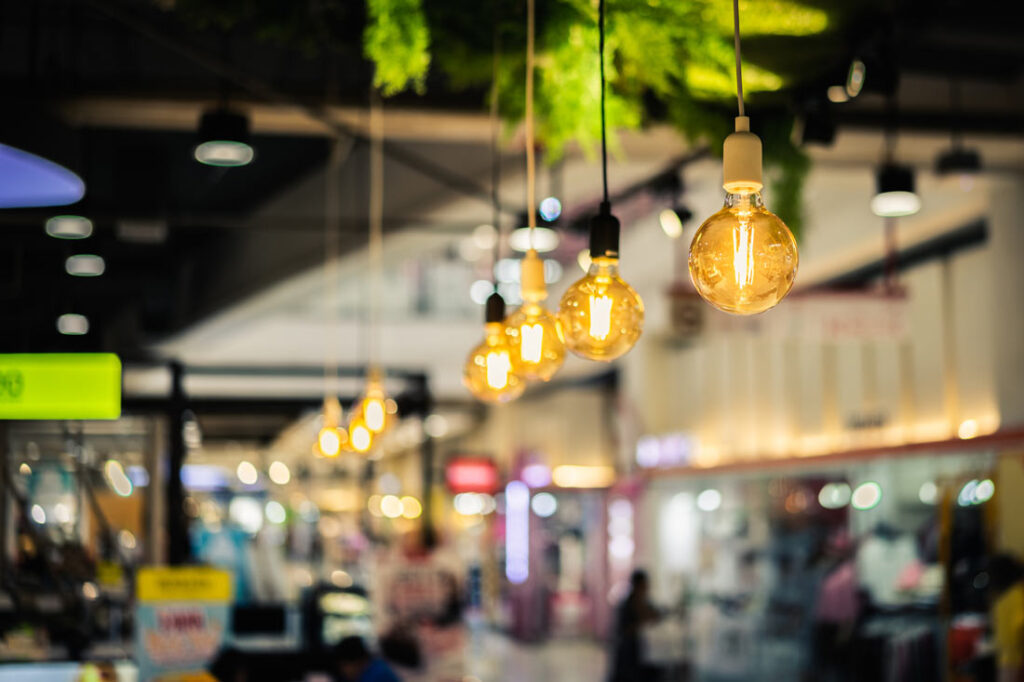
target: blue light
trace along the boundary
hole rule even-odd
[[[43,158],[16,148],[0,144],[0,208],[19,208],[69,205],[82,199],[85,193],[85,185],[79,176],[60,165]]]
[[[562,206],[558,198],[552,196],[542,200],[539,207],[541,217],[547,222],[552,222],[558,219],[562,212]]]
[[[213,491],[227,488],[229,484],[228,478],[223,468],[217,466],[201,464],[187,464],[182,466],[180,474],[182,483],[186,490],[195,491]]]

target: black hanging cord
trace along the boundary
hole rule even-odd
[[[734,48],[736,79],[736,86],[738,109],[738,116],[745,116],[745,109],[743,97],[741,54],[741,45],[739,19],[739,0],[733,0],[734,36]]]
[[[592,218],[590,226],[590,252],[591,258],[605,257],[618,259],[620,223],[612,214],[609,195],[607,165],[606,115],[605,96],[606,87],[605,70],[605,0],[599,0],[599,15],[598,19],[599,35],[599,53],[601,97],[600,101],[601,111],[601,141],[602,163],[603,197],[598,214]]]
[[[601,133],[602,165],[603,191],[603,202],[608,205],[609,199],[607,168],[606,114],[605,93],[606,86],[605,77],[605,0],[599,0],[599,42],[600,64],[600,81]]]
[[[501,229],[500,185],[501,169],[499,102],[499,93],[498,89],[500,60],[500,38],[497,17],[495,17],[493,44],[492,88],[490,106],[490,112],[492,131],[491,141],[492,173],[491,197],[492,201],[492,225],[495,231],[495,240],[492,257],[492,280],[495,292],[497,290],[496,267],[500,258],[502,234]]]

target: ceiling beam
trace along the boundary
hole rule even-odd
[[[181,100],[114,97],[84,97],[65,101],[58,105],[58,111],[66,122],[74,127],[117,128],[192,132],[196,130],[201,113],[214,104],[209,100]],[[493,130],[489,116],[485,113],[387,107],[383,112],[384,132],[387,139],[404,141],[490,143]],[[237,108],[248,113],[252,132],[258,135],[332,136],[334,132],[324,120],[310,117],[305,111],[290,105],[256,102],[236,102]],[[323,116],[360,135],[367,136],[369,112],[365,107],[339,106],[322,107]]]

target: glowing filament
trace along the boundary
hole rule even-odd
[[[378,433],[383,430],[385,419],[385,407],[383,401],[379,399],[373,398],[366,401],[364,408],[364,420],[367,427],[371,432]]]
[[[542,357],[543,327],[541,324],[525,324],[520,327],[521,337],[520,351],[522,360],[529,363],[539,363]]]
[[[488,352],[486,357],[487,373],[487,383],[493,389],[501,389],[506,387],[508,383],[508,376],[511,370],[511,362],[507,351],[493,352]]]
[[[753,283],[754,267],[754,257],[752,241],[752,229],[748,222],[742,221],[733,233],[734,254],[733,261],[736,285],[741,289]]]
[[[613,301],[611,297],[604,295],[598,296],[590,295],[590,336],[596,339],[601,340],[606,339],[610,333],[611,323],[611,312]]]

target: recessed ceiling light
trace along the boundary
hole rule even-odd
[[[93,231],[93,224],[91,220],[82,216],[74,215],[59,215],[50,218],[46,221],[45,228],[47,234],[53,237],[63,239],[84,239],[90,237]]]
[[[66,335],[84,335],[88,333],[89,329],[89,322],[88,318],[81,314],[67,313],[59,316],[57,320],[57,328],[60,333]]]
[[[94,277],[102,275],[105,271],[105,261],[101,256],[90,254],[78,254],[67,257],[65,265],[66,271],[69,275],[84,277]]]

